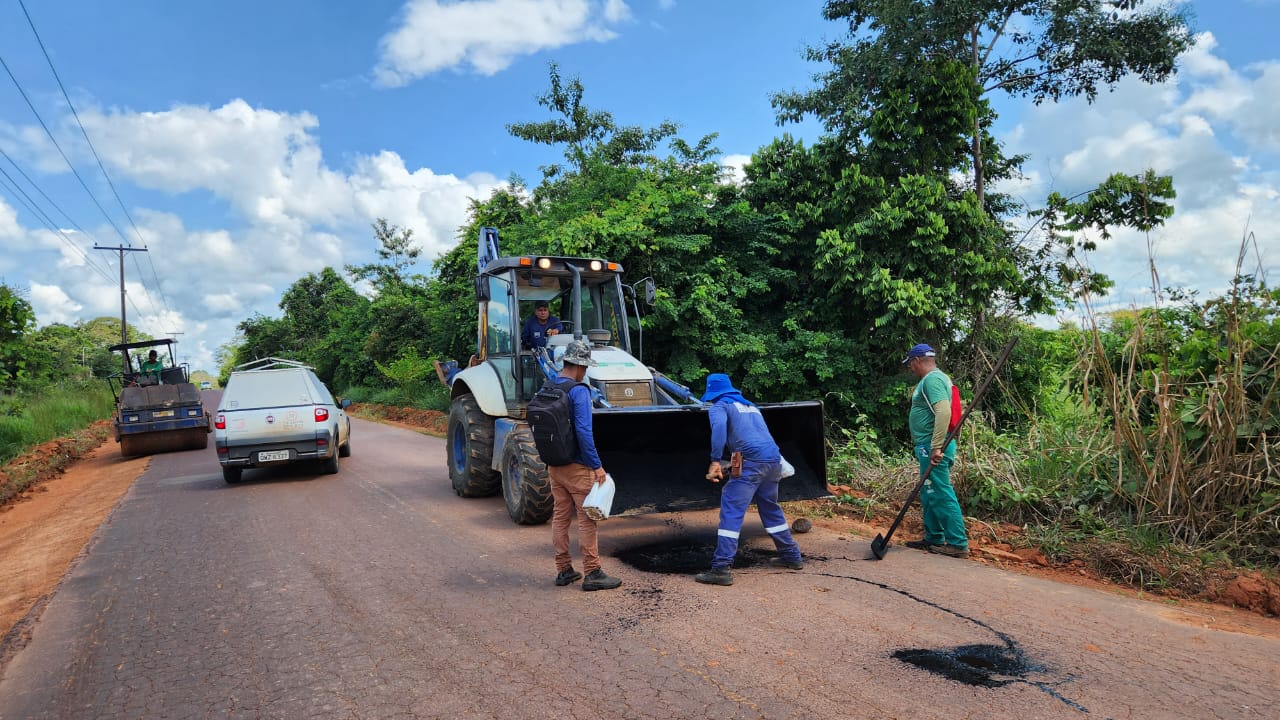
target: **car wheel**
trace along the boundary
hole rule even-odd
[[[350,428],[348,427],[347,441],[339,446],[339,457],[349,457],[351,454],[351,441]]]
[[[448,421],[447,442],[447,455],[450,479],[455,493],[463,497],[479,497],[493,495],[500,490],[500,474],[491,469],[494,443],[494,431],[493,420],[482,411],[472,394],[463,394],[452,402]]]
[[[329,457],[321,460],[321,473],[328,475],[337,474],[339,470],[338,458],[340,453],[340,448],[335,448]]]
[[[553,500],[548,469],[537,453],[530,430],[525,427],[512,432],[504,443],[502,459],[502,488],[509,515],[518,525],[535,525],[544,523],[551,517],[553,510]]]
[[[242,473],[242,468],[222,467],[222,473],[224,481],[229,484],[234,484],[240,482]]]

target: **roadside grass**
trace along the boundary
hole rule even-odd
[[[66,436],[43,442],[23,453],[0,464],[0,508],[16,500],[38,483],[61,472],[92,449],[102,444],[111,435],[112,429],[110,420],[98,420],[86,427],[73,430]]]
[[[49,386],[33,391],[0,398],[0,463],[5,463],[41,443],[69,435],[88,426],[95,421],[110,417],[114,410],[113,399],[108,389],[100,382],[91,382]]]
[[[431,381],[410,382],[393,388],[372,388],[357,386],[349,388],[339,395],[344,399],[349,399],[354,403],[414,408],[422,410],[433,410],[447,413],[450,405],[448,388],[437,383],[433,374]]]
[[[1233,577],[1256,571],[1275,582],[1273,527],[1239,511],[1274,502],[1273,495],[1235,497],[1219,506],[1207,501],[1195,510],[1239,518],[1229,527],[1235,532],[1186,534],[1186,523],[1150,501],[1151,495],[1141,491],[1149,474],[1130,457],[1132,437],[1112,430],[1114,412],[1099,411],[1061,387],[1047,396],[1024,428],[1000,434],[991,429],[981,413],[973,413],[962,434],[951,478],[968,520],[971,545],[978,551],[986,544],[1038,550],[1055,567],[1082,570],[1094,578],[1160,595],[1217,599]],[[882,452],[869,430],[836,428],[828,475],[835,497],[808,510],[815,516],[841,516],[888,525],[918,480],[918,466],[907,452]],[[1182,423],[1164,423],[1160,428],[1168,442],[1186,442],[1172,431]],[[907,514],[909,526],[920,527],[919,500]],[[1204,498],[1220,488],[1208,482],[1197,493]],[[1186,468],[1182,476],[1202,477],[1196,468]],[[1274,487],[1274,481],[1263,478],[1255,487]],[[899,535],[898,543],[912,537]]]

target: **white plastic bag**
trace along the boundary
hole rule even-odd
[[[794,467],[783,457],[781,457],[781,469],[780,478],[787,478],[795,475],[796,471]]]
[[[605,481],[594,484],[591,490],[586,497],[583,504],[583,510],[590,519],[598,521],[608,519],[610,513],[615,491],[615,485],[610,474],[606,473]]]

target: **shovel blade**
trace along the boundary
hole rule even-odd
[[[877,560],[883,559],[887,551],[888,547],[886,539],[878,533],[871,543],[872,557]]]

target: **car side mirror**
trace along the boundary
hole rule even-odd
[[[477,302],[488,302],[490,299],[489,284],[486,276],[477,276],[475,279],[475,293]]]
[[[656,289],[654,281],[651,279],[646,279],[644,282],[645,301],[647,305],[652,306],[656,304]]]
[[[339,405],[344,410],[352,404],[350,400],[346,398],[339,400]]]

